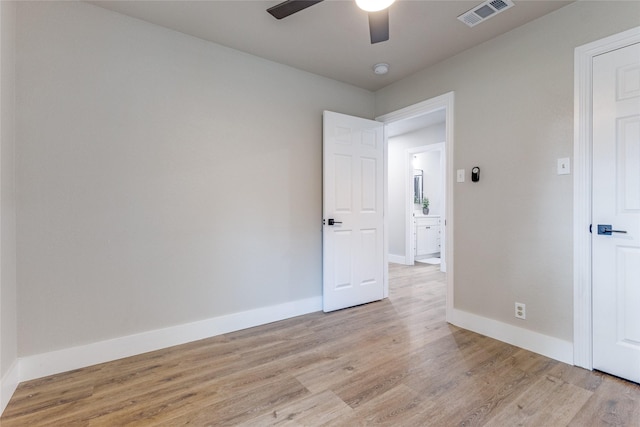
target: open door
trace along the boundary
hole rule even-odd
[[[383,193],[384,189],[383,150],[384,138],[383,123],[326,111],[323,115],[323,310],[327,312],[383,299],[384,285]]]

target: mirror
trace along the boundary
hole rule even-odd
[[[423,198],[423,170],[418,169],[414,169],[414,204],[422,204]]]

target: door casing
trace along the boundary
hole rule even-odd
[[[592,126],[591,105],[592,93],[592,61],[594,57],[635,43],[640,43],[640,26],[629,30],[576,48],[574,56],[574,197],[574,247],[573,251],[574,263],[574,365],[593,370],[592,345],[592,287],[591,274],[592,268],[590,226],[592,222],[591,213],[592,201],[591,194]]]

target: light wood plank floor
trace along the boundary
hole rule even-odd
[[[20,384],[0,421],[2,427],[51,425],[60,426],[182,425],[309,426],[329,425],[350,426],[386,425],[401,426],[640,426],[640,386],[616,378],[579,369],[444,323],[444,276],[435,266],[421,265],[411,267],[390,265],[390,299],[329,314],[313,314]]]

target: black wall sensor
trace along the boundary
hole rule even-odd
[[[473,182],[478,182],[480,178],[480,168],[478,167],[473,167],[472,169],[471,178]]]

